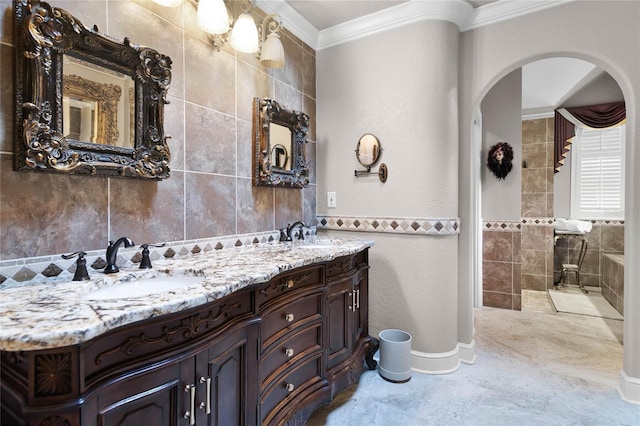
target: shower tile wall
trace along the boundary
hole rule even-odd
[[[586,234],[587,248],[587,252],[583,264],[581,274],[581,281],[585,286],[602,287],[603,265],[603,255],[608,253],[611,254],[624,254],[624,223],[621,221],[593,221],[592,231]],[[580,249],[580,244],[579,240],[572,239],[558,240],[555,252],[555,272],[557,278],[559,276],[562,263],[575,263]],[[575,275],[571,274],[567,276],[567,283],[571,284],[575,284]]]
[[[522,222],[522,289],[545,290],[553,287],[554,280],[558,280],[562,263],[575,263],[580,247],[579,239],[560,239],[555,247],[553,239],[553,222],[554,218],[553,203],[554,180],[553,159],[554,119],[550,117],[523,121],[522,154],[523,158],[521,206]],[[586,235],[588,247],[581,274],[581,280],[586,286],[600,287],[602,280],[603,253],[624,253],[624,221],[593,221],[592,231]],[[575,275],[569,275],[566,283],[575,284]]]
[[[545,290],[553,286],[553,272],[554,268],[553,249],[553,230],[552,226],[553,216],[553,159],[554,119],[552,117],[522,121],[522,187],[521,198],[522,232],[522,275],[521,280],[523,289],[538,290]]]
[[[520,223],[516,222],[486,223],[483,230],[483,305],[500,308],[516,310],[521,310],[521,242]]]

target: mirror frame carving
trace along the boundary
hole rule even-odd
[[[307,142],[306,138],[308,133],[310,120],[309,116],[303,112],[285,109],[277,101],[267,98],[254,98],[253,138],[255,147],[252,164],[253,172],[253,182],[255,186],[269,186],[293,188],[303,188],[309,186],[309,163],[305,160],[304,146]],[[270,123],[281,125],[290,129],[292,136],[291,170],[283,170],[272,167],[271,162]]]
[[[171,59],[148,47],[131,44],[128,38],[120,42],[99,33],[97,26],[89,29],[67,11],[37,0],[14,0],[16,47],[16,113],[15,170],[24,170],[150,179],[161,180],[169,177],[170,152],[164,132],[164,105],[169,103],[166,96],[171,79]],[[110,69],[132,77],[135,82],[135,142],[134,149],[67,139],[62,133],[63,61],[64,54],[78,57],[90,63]]]

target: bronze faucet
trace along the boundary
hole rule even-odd
[[[118,249],[123,242],[125,247],[130,247],[134,245],[134,242],[130,238],[126,237],[122,237],[115,242],[109,241],[109,245],[106,250],[107,265],[103,271],[108,274],[120,272],[116,264]]]

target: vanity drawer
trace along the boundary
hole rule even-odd
[[[297,365],[285,376],[281,379],[273,382],[271,387],[265,391],[260,400],[260,415],[262,419],[261,424],[270,424],[273,417],[298,395],[303,392],[305,389],[322,380],[322,354],[319,350],[312,357]]]
[[[320,289],[313,293],[305,294],[295,299],[281,301],[284,302],[273,306],[268,310],[264,312],[260,327],[261,348],[264,350],[287,334],[295,329],[305,327],[316,321],[322,322],[322,308],[324,292]]]
[[[276,343],[262,356],[260,366],[260,377],[263,389],[266,384],[270,383],[287,368],[304,358],[310,354],[321,350],[322,336],[322,323],[319,322],[299,331],[288,337],[280,343]]]
[[[260,310],[264,309],[273,302],[277,302],[277,298],[291,293],[301,289],[309,289],[315,286],[322,287],[324,282],[323,275],[323,268],[319,266],[310,267],[297,269],[295,273],[287,273],[279,275],[260,287],[256,292],[257,304]]]
[[[360,267],[367,266],[368,260],[368,250],[363,250],[363,251],[353,255],[344,256],[334,259],[326,264],[326,273],[328,278],[351,272]]]

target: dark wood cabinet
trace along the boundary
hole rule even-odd
[[[356,254],[286,272],[265,283],[249,287],[202,306],[120,327],[79,345],[39,351],[0,353],[2,366],[2,425],[56,426],[98,425],[104,426],[119,425],[189,426],[194,425],[303,425],[316,408],[330,401],[335,394],[357,380],[366,364],[375,369],[372,357],[378,341],[368,335],[367,289],[368,269],[367,249]]]

